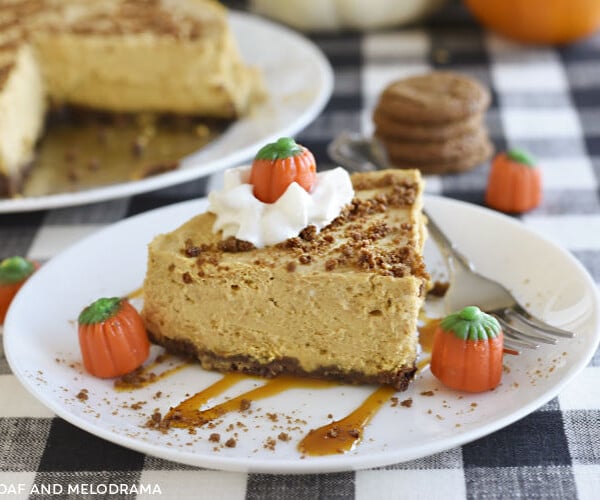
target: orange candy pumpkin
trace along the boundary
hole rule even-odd
[[[560,44],[569,43],[591,34],[600,27],[600,2],[596,0],[465,0],[466,4],[477,19],[486,26],[509,38],[524,42],[547,44]]]
[[[144,324],[138,312],[126,299],[115,297],[113,298],[102,298],[97,300],[81,312],[78,319],[78,332],[81,351],[85,368],[90,374],[102,378],[108,378],[117,377],[128,373],[139,367],[149,356],[150,345]]]
[[[469,392],[481,392],[490,390],[496,387],[500,382],[502,374],[503,344],[503,333],[497,319],[483,312],[477,306],[470,306],[444,318],[438,326],[435,334],[430,365],[432,373],[445,385],[454,389]]]
[[[259,150],[252,164],[249,183],[253,185],[253,194],[264,203],[274,203],[287,189],[292,182],[296,182],[307,191],[311,190],[316,181],[316,163],[314,157],[310,151],[297,143],[291,138],[284,137],[279,139],[274,143],[268,144]]]
[[[9,307],[18,291],[39,266],[39,264],[28,260],[18,256],[14,256],[3,260],[0,264],[0,326],[4,323],[5,317]]]
[[[536,165],[534,160],[526,152],[516,149],[512,149],[507,152],[499,154],[493,159],[485,196],[486,205],[497,210],[509,213],[521,213],[533,209],[539,205],[542,197],[542,181],[540,169]]]

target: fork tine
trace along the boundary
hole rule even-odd
[[[538,325],[517,312],[512,308],[507,308],[501,313],[505,320],[518,330],[520,330],[517,325],[520,323],[528,330],[523,330],[523,333],[543,342],[548,343],[556,344],[558,339],[556,334],[548,333],[546,329],[543,329],[537,326]]]
[[[539,345],[533,344],[528,342],[524,342],[514,338],[510,337],[509,334],[505,334],[504,347],[511,349],[521,354],[522,349],[535,349],[539,348]]]
[[[540,330],[550,335],[566,338],[575,338],[575,333],[550,325],[535,317],[520,306],[516,306],[510,310],[510,314],[517,318],[519,320],[533,328]]]
[[[527,345],[531,348],[538,349],[540,346],[538,342],[554,343],[557,341],[554,339],[551,341],[546,339],[542,339],[529,335],[521,330],[516,328],[510,324],[503,318],[497,314],[493,314],[495,318],[499,321],[505,336],[509,338],[514,341],[520,342],[523,346]]]
[[[558,343],[558,339],[555,337],[546,336],[542,335],[537,335],[536,332],[525,331],[517,327],[514,324],[506,322],[512,329],[512,333],[522,339],[527,339],[537,343],[540,342],[546,344],[555,345]]]

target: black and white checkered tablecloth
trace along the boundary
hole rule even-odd
[[[470,444],[426,458],[374,470],[317,475],[261,475],[200,470],[140,454],[99,439],[55,417],[20,386],[0,350],[0,498],[27,498],[32,485],[87,483],[159,484],[163,498],[259,498],[300,499],[323,498],[521,498],[594,499],[600,497],[600,354],[596,353],[590,365],[556,398],[518,422]],[[535,153],[544,171],[544,204],[522,218],[524,224],[560,243],[580,260],[598,284],[600,274],[600,35],[565,48],[525,47],[484,32],[459,8],[455,6],[425,25],[382,33],[313,36],[336,70],[334,94],[323,113],[297,137],[319,157],[322,169],[329,166],[325,147],[340,130],[371,132],[370,112],[382,87],[390,80],[438,67],[450,68],[476,76],[493,90],[493,102],[486,121],[498,151],[517,144]],[[200,179],[177,187],[87,206],[18,214],[0,214],[0,257],[23,255],[45,261],[72,243],[106,225],[130,215],[205,194],[215,179]],[[484,165],[466,174],[428,178],[428,191],[481,205],[489,168]],[[10,486],[25,485],[19,494],[10,495]]]

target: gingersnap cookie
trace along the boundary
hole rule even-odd
[[[486,129],[482,127],[470,133],[460,136],[441,141],[400,141],[380,136],[376,136],[383,145],[390,157],[418,164],[440,161],[442,162],[456,159],[466,155],[470,155],[474,152],[480,150],[481,146],[488,141]]]
[[[433,123],[438,124],[463,119],[471,115],[483,113],[490,104],[491,98],[489,90],[475,79],[469,76],[452,72],[437,71],[396,81],[387,86],[382,92],[377,107],[381,107],[389,116],[403,122],[423,124]]]
[[[477,113],[462,119],[450,122],[445,122],[438,124],[419,124],[406,122],[399,120],[393,118],[378,106],[373,115],[373,121],[375,125],[375,130],[374,134],[392,140],[394,139],[408,141],[440,141],[468,134],[473,132],[483,125],[483,113]]]
[[[389,155],[387,159],[390,167],[404,169],[411,169],[415,168],[420,170],[423,175],[436,175],[465,172],[474,168],[490,158],[494,152],[494,146],[487,140],[478,145],[473,151],[460,157],[444,160],[433,161],[419,164],[400,158],[395,158]]]

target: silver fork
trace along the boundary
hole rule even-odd
[[[521,353],[523,348],[538,349],[542,343],[549,344],[556,344],[559,338],[574,338],[574,333],[548,324],[530,314],[503,285],[478,273],[473,264],[455,245],[440,228],[430,214],[425,212],[428,222],[428,230],[446,262],[450,276],[450,285],[444,297],[445,307],[448,312],[453,312],[470,305],[476,305],[482,310],[495,316],[502,326],[505,338],[505,347],[516,353]]]

